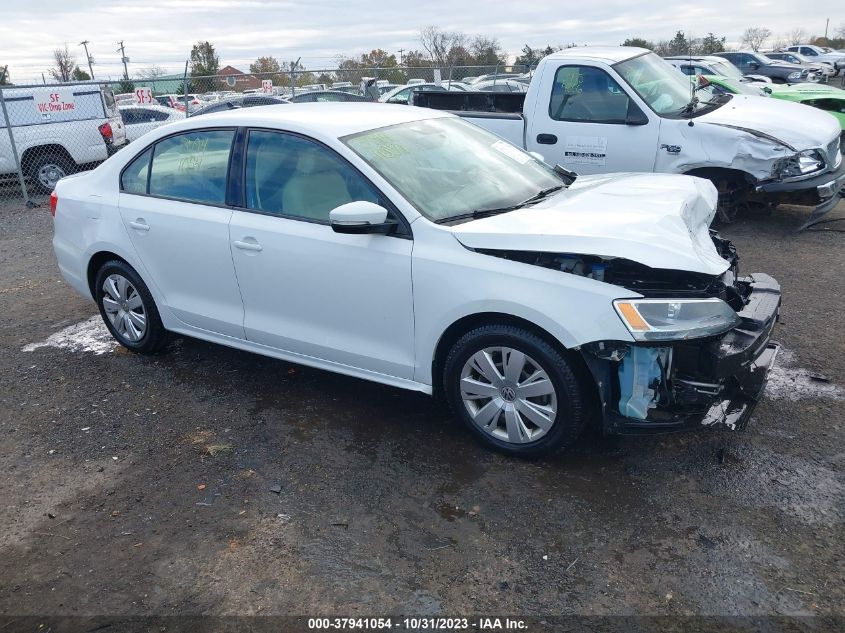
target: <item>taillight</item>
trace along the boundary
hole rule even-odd
[[[50,196],[50,210],[51,216],[55,217],[57,206],[58,198],[55,189]]]
[[[113,131],[109,121],[99,126],[98,129],[100,133],[104,140],[108,143],[112,142],[113,138]]]

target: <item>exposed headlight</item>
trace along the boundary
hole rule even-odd
[[[825,167],[825,162],[816,150],[807,150],[781,161],[776,170],[775,176],[779,178],[788,178],[804,176],[819,171]]]
[[[796,80],[801,78],[803,72],[799,71],[794,71],[788,75],[788,79],[792,80]]]
[[[736,313],[727,303],[717,298],[708,299],[620,299],[614,301],[614,307],[625,325],[635,339],[639,341],[680,340],[704,337],[723,333],[739,324],[740,319]]]

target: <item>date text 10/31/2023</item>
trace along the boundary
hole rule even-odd
[[[373,618],[308,618],[308,630],[380,630],[401,629],[415,631],[429,630],[434,631],[489,630],[509,630],[528,631],[528,626],[525,621],[517,618],[485,617],[468,618],[462,617],[453,618],[443,617],[405,617],[401,618],[383,617]]]

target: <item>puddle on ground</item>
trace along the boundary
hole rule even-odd
[[[824,377],[799,367],[795,367],[796,359],[795,354],[789,350],[782,348],[777,355],[776,360],[768,376],[768,381],[766,387],[766,396],[771,399],[784,399],[794,401],[815,398],[826,398],[838,400],[845,399],[845,391],[840,387]]]
[[[40,348],[51,347],[59,349],[65,349],[72,352],[87,352],[99,355],[113,351],[117,343],[110,333],[99,315],[95,315],[84,321],[71,325],[51,335],[43,341],[26,345],[21,350],[25,352],[31,352]]]

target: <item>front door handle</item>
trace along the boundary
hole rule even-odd
[[[236,240],[233,242],[236,247],[242,250],[253,251],[262,251],[263,247],[252,238],[246,238],[245,241]]]
[[[537,143],[542,144],[546,144],[551,145],[556,144],[558,139],[556,135],[543,133],[538,135],[536,139]]]
[[[150,227],[143,218],[139,218],[135,221],[131,221],[128,223],[131,228],[144,232],[149,231]]]

